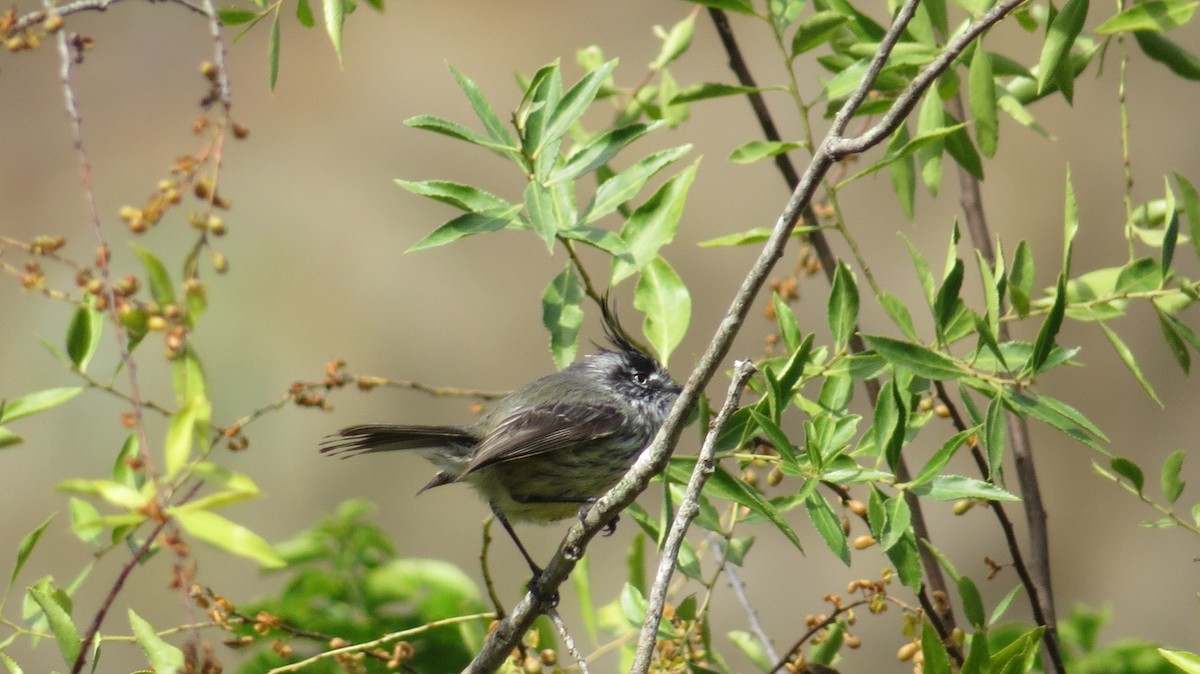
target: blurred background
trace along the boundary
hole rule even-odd
[[[230,233],[215,243],[232,264],[227,276],[209,276],[210,307],[193,342],[205,362],[216,422],[227,423],[281,397],[293,380],[319,380],[327,360],[345,358],[352,372],[464,388],[509,389],[551,369],[538,298],[566,260],[529,236],[509,232],[408,255],[404,250],[453,215],[450,209],[401,191],[392,179],[452,179],[516,199],[523,183],[502,159],[401,123],[414,114],[432,114],[476,126],[447,64],[474,78],[504,118],[521,98],[514,77],[561,57],[568,81],[578,77],[574,50],[593,44],[621,60],[617,80],[629,86],[641,79],[660,44],[650,28],[679,22],[693,7],[683,2],[392,3],[381,16],[362,6],[346,23],[344,67],[340,67],[324,33],[284,17],[278,87],[268,91],[265,23],[234,44],[227,29],[235,119],[250,129],[249,139],[228,144],[221,180]],[[321,436],[361,421],[453,423],[469,419],[468,403],[391,390],[337,393],[332,414],[288,406],[247,428],[250,448],[219,460],[254,477],[266,495],[226,513],[272,541],[286,539],[350,497],[369,499],[402,555],[450,560],[478,579],[479,524],[487,508],[463,488],[453,486],[413,497],[433,470],[417,457],[394,455],[339,462],[316,454]],[[117,213],[123,204],[142,204],[176,158],[199,148],[190,128],[207,87],[198,65],[211,57],[212,42],[203,19],[175,5],[124,2],[101,14],[69,16],[67,26],[97,41],[74,75],[96,194],[118,274],[140,271]],[[1077,603],[1113,609],[1102,642],[1136,636],[1197,651],[1197,539],[1183,532],[1142,527],[1157,514],[1090,470],[1095,453],[1034,422],[1034,446],[1050,517],[1054,581],[1061,614]],[[1116,48],[1079,80],[1073,108],[1056,96],[1031,108],[1056,139],[1051,142],[1002,117],[999,155],[985,166],[984,198],[990,224],[1010,253],[1020,238],[1030,239],[1038,261],[1037,288],[1052,285],[1061,248],[1064,161],[1071,164],[1081,217],[1074,269],[1119,265],[1125,261]],[[689,161],[703,158],[675,244],[665,253],[693,292],[691,330],[669,366],[683,380],[707,343],[756,250],[696,248],[698,240],[774,223],[789,194],[770,163],[732,166],[728,153],[759,133],[745,101],[726,99],[694,105],[688,125],[641,140],[630,156],[694,142]],[[90,392],[62,408],[11,425],[27,442],[0,453],[0,571],[7,575],[17,542],[53,512],[59,513],[17,584],[7,614],[20,610],[17,596],[43,572],[66,584],[92,553],[69,533],[65,496],[53,488],[63,477],[105,477],[126,433],[119,425],[120,401]],[[94,244],[58,81],[59,57],[52,48],[0,56],[0,234],[24,240],[43,233],[66,235],[68,256],[90,261]],[[1081,345],[1080,367],[1055,371],[1039,383],[1095,420],[1112,440],[1111,450],[1156,471],[1170,451],[1193,450],[1200,393],[1169,356],[1152,313],[1138,308],[1116,324],[1166,405],[1153,404],[1117,359],[1097,326],[1068,323],[1059,343]],[[851,570],[830,557],[801,512],[790,515],[807,548],[803,558],[774,530],[762,529],[743,576],[777,647],[784,650],[804,629],[804,615],[827,610],[820,598],[886,566],[876,552],[859,553]],[[938,268],[958,206],[949,159],[939,199],[919,191],[916,221],[906,221],[882,172],[841,192],[841,206],[878,279],[920,313],[920,289],[898,233],[909,236]],[[1135,202],[1159,197],[1170,171],[1200,182],[1195,116],[1200,86],[1176,78],[1135,51],[1127,74]],[[7,276],[0,281],[0,399],[78,382],[37,341],[61,343],[72,308],[23,291]],[[984,556],[1008,560],[992,518],[979,508],[956,520],[946,506],[928,505],[936,542],[966,574],[985,575]],[[194,620],[168,585],[169,567],[161,559],[134,574],[123,595],[156,627]],[[277,581],[246,562],[194,544],[201,581],[237,602],[269,591]],[[859,620],[865,648],[849,655],[842,671],[905,671],[893,658],[904,638],[893,615]],[[711,25],[702,12],[691,51],[672,68],[679,82],[733,81]],[[632,523],[591,547],[598,602],[615,598]],[[747,57],[761,84],[783,82],[772,38],[756,24],[734,20]],[[179,211],[137,242],[175,262],[193,239]],[[92,615],[124,559],[114,553],[101,561],[76,599],[76,617]],[[824,334],[825,281],[819,276],[801,282],[797,311],[803,328]],[[989,34],[987,47],[1029,64],[1041,40],[1009,23]],[[170,402],[170,379],[152,336],[142,350],[143,396]],[[493,548],[503,600],[515,603],[526,572],[507,544]],[[731,355],[758,356],[772,325],[756,310]],[[107,646],[101,671],[126,671],[144,664],[134,646]],[[29,671],[49,670],[59,659],[52,643],[14,650]],[[567,526],[522,529],[536,557],[548,557]],[[714,630],[746,629],[746,617],[725,593]],[[781,95],[769,96],[786,139],[802,133]],[[1009,569],[983,588],[990,607],[1017,582]],[[877,310],[864,310],[863,332],[892,334],[893,327]],[[1194,279],[1197,265],[1191,246],[1180,245],[1176,265]],[[628,283],[617,292],[627,323],[637,326]],[[810,101],[825,74],[814,68],[800,73]],[[99,374],[116,363],[110,338],[92,368]],[[103,631],[125,632],[124,603],[119,602]],[[591,310],[582,333],[581,352],[600,335]],[[1171,38],[1195,46],[1200,35],[1193,26]],[[926,433],[917,453],[934,451],[939,433]],[[797,259],[794,246],[775,275],[788,274]],[[576,616],[569,585],[563,595],[568,623]],[[1191,457],[1183,472],[1199,485],[1200,469]],[[679,452],[696,452],[695,433],[686,433]],[[150,438],[159,438],[166,425],[151,418]],[[70,275],[59,272],[49,282],[70,288]],[[1016,334],[1032,339],[1037,325],[1019,325]],[[727,381],[718,376],[711,393],[722,396]],[[1092,26],[1109,10],[1093,8]],[[1180,502],[1198,501],[1193,487]]]

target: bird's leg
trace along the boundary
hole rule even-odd
[[[515,544],[531,570],[532,578],[528,585],[528,590],[541,603],[545,603],[552,607],[557,606],[560,599],[556,590],[551,597],[542,597],[538,592],[536,586],[544,570],[536,564],[507,519],[494,504],[490,504],[494,516],[501,524]]]
[[[607,537],[612,535],[616,530],[617,524],[619,520],[619,515],[616,515],[606,523],[601,531],[601,535]],[[583,522],[589,509],[593,506],[597,499],[591,497],[588,502],[581,506],[578,512],[578,518]]]

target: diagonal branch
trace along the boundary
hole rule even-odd
[[[735,363],[735,369],[725,402],[715,421],[709,429],[699,454],[696,468],[693,472],[663,547],[663,553],[648,598],[648,608],[639,637],[633,664],[629,671],[633,674],[644,674],[648,671],[656,642],[659,623],[662,617],[668,588],[685,535],[691,523],[699,513],[699,499],[705,483],[714,471],[714,456],[719,435],[738,407],[741,395],[749,379],[757,369],[750,360],[740,360]]]
[[[945,70],[979,33],[1002,19],[1023,0],[1003,0],[948,45],[945,50],[898,98],[895,106],[904,114],[889,114],[862,137],[848,140],[838,137],[854,112],[850,102],[863,100],[872,87],[887,55],[878,56],[837,118],[842,120],[840,128],[836,125],[818,147],[776,223],[769,238],[741,284],[715,334],[656,437],[622,480],[590,508],[576,525],[572,526],[530,593],[515,606],[511,614],[497,625],[477,656],[464,670],[467,674],[488,674],[497,668],[542,610],[533,596],[552,597],[585,552],[586,546],[620,510],[633,502],[665,465],[701,392],[719,369],[768,274],[783,254],[788,238],[827,172],[838,158],[864,151],[888,136],[901,122],[933,80]],[[903,23],[893,23],[883,44],[894,44],[903,28]],[[918,0],[908,0],[900,14],[913,12]]]

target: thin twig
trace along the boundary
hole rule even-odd
[[[722,566],[725,575],[736,599],[742,607],[747,617],[751,631],[755,634],[761,645],[768,660],[773,661],[779,661],[779,656],[774,647],[773,643],[762,624],[757,610],[748,597],[745,584],[741,579],[734,564],[726,560]]]
[[[53,12],[61,16],[65,16],[86,11],[105,11],[111,6],[123,0],[74,0],[76,1],[62,4],[53,7]],[[44,9],[31,12],[18,18],[5,35],[14,35],[44,21],[48,11]],[[194,12],[207,16],[205,9],[189,0],[168,0],[168,1],[182,6]]]
[[[575,644],[574,640],[569,631],[565,622],[556,608],[552,608],[547,611],[547,615],[556,628],[563,644],[566,648],[568,652],[577,663],[582,674],[591,674],[586,660],[581,654]]]
[[[811,638],[822,630],[836,622],[841,614],[848,612],[857,607],[870,603],[870,599],[859,599],[849,604],[838,606],[824,619],[811,626],[789,649],[783,658],[770,658],[777,663],[767,674],[773,674],[786,667],[801,647]]]
[[[644,674],[649,668],[666,599],[667,591],[685,535],[691,523],[699,513],[699,499],[704,485],[715,470],[714,459],[718,437],[738,407],[741,395],[750,377],[757,371],[751,360],[745,359],[735,362],[734,371],[725,402],[708,431],[687,486],[665,541],[656,575],[647,599],[648,605],[630,674]]]
[[[484,521],[482,528],[482,541],[479,556],[482,577],[484,581],[486,591],[498,619],[503,619],[506,613],[498,596],[490,569],[489,554],[492,539],[490,531],[491,526],[495,519],[493,515],[489,515]]]
[[[266,674],[281,674],[298,671],[321,660],[344,654],[370,650],[381,647],[390,642],[414,636],[441,627],[491,619],[496,616],[490,612],[458,616],[430,622],[420,626],[388,634],[375,640],[347,646],[322,652],[303,660],[269,670]]]

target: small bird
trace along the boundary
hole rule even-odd
[[[541,572],[514,531],[510,522],[546,523],[572,517],[618,482],[656,434],[682,389],[659,363],[628,338],[607,301],[601,305],[604,332],[612,347],[584,357],[566,368],[527,383],[502,399],[476,422],[469,425],[359,425],[346,428],[324,439],[320,452],[344,457],[394,450],[413,450],[439,468],[433,478],[418,492],[454,482],[466,482],[480,494],[512,538],[537,579]]]

